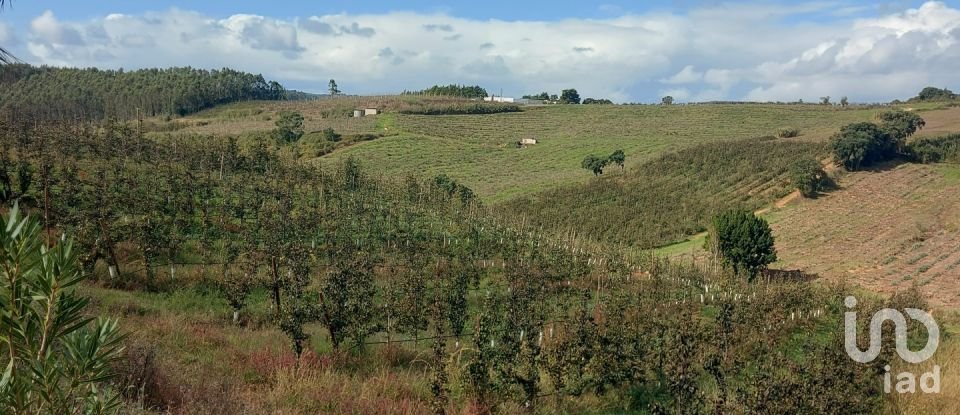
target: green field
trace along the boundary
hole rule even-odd
[[[720,212],[735,207],[757,210],[793,191],[788,175],[788,167],[801,157],[822,159],[826,151],[823,145],[815,142],[769,137],[705,143],[659,156],[623,173],[616,173],[581,184],[569,184],[531,196],[511,200],[503,206],[526,217],[532,225],[559,232],[573,231],[590,239],[644,248],[659,247],[704,231],[711,217]]]
[[[825,139],[844,124],[872,119],[877,109],[843,109],[813,105],[777,105],[741,104],[737,105],[642,106],[560,106],[528,107],[521,113],[437,116],[391,115],[399,135],[357,145],[324,157],[319,162],[326,163],[351,156],[389,176],[408,174],[427,176],[446,174],[474,189],[486,203],[496,203],[563,185],[588,181],[593,176],[579,166],[581,161],[588,154],[606,155],[617,149],[623,149],[627,156],[627,169],[631,169],[659,154],[717,140],[732,140],[773,134],[779,128],[789,126],[801,129],[801,141]],[[535,138],[539,143],[520,149],[514,144],[522,138]]]

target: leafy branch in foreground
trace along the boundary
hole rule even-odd
[[[53,247],[44,246],[40,221],[29,217],[22,217],[16,205],[5,218],[0,218],[0,328],[0,402],[0,413],[9,414],[45,413],[54,414],[101,414],[115,411],[120,404],[119,397],[103,388],[101,384],[113,376],[110,366],[123,352],[122,339],[116,321],[101,319],[94,322],[82,313],[88,301],[74,294],[73,288],[86,277],[77,266],[77,255],[70,240],[64,238]]]

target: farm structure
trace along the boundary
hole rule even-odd
[[[378,114],[378,109],[376,108],[366,108],[362,109],[357,109],[353,111],[353,117],[373,116]]]

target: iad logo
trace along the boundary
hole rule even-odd
[[[869,337],[869,348],[862,352],[857,344],[857,313],[853,311],[844,312],[845,338],[845,348],[848,355],[855,361],[861,363],[871,362],[879,356],[881,349],[882,326],[884,322],[888,320],[893,322],[895,329],[895,338],[897,354],[905,361],[914,364],[923,362],[931,358],[939,346],[939,327],[931,315],[923,310],[910,308],[905,309],[906,313],[913,319],[922,323],[928,332],[928,339],[924,348],[916,352],[910,350],[907,344],[907,321],[903,314],[897,310],[886,308],[874,314],[870,322]],[[931,372],[922,374],[919,379],[921,390],[925,393],[940,393],[940,367],[936,364]],[[916,393],[917,378],[912,372],[904,372],[897,375],[896,392],[901,393]],[[884,379],[884,392],[891,393],[891,381],[890,366],[886,365]],[[847,296],[844,303],[849,310],[857,306],[857,300],[852,296]]]

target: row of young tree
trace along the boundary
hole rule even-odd
[[[175,274],[178,265],[198,266],[234,308],[234,320],[240,320],[252,290],[266,289],[275,325],[287,335],[297,356],[308,350],[310,336],[327,335],[334,347],[362,354],[374,335],[388,343],[429,341],[433,406],[439,413],[460,393],[483,409],[524,408],[530,412],[549,401],[561,409],[584,395],[633,394],[626,408],[665,413],[764,413],[776,408],[808,413],[841,407],[857,412],[875,409],[881,402],[869,371],[846,358],[838,339],[808,341],[801,363],[781,354],[806,327],[787,324],[790,310],[840,306],[839,294],[800,284],[753,286],[724,272],[681,267],[650,258],[633,265],[616,251],[592,251],[567,238],[550,237],[508,216],[499,216],[477,204],[465,187],[450,178],[386,180],[369,176],[353,160],[325,169],[284,159],[264,141],[244,146],[234,139],[190,136],[150,139],[124,124],[53,124],[11,119],[0,130],[0,187],[4,203],[17,203],[40,218],[33,237],[53,245],[61,232],[71,235],[80,268],[88,274],[104,263],[108,269],[100,283],[127,289],[165,290],[189,282]],[[714,313],[694,298],[712,283],[723,287]],[[748,273],[759,267],[730,256],[727,263]],[[756,229],[750,221],[723,229]],[[308,329],[315,322],[325,329],[322,333]],[[755,252],[734,243],[749,258]],[[758,292],[749,303],[740,295]]]
[[[402,95],[423,95],[434,96],[457,97],[476,99],[481,99],[489,96],[487,91],[479,85],[472,86],[456,84],[450,84],[448,85],[435,85],[419,91],[404,91]]]
[[[182,116],[221,104],[245,100],[278,100],[285,98],[285,90],[278,82],[265,80],[263,76],[228,69],[206,70],[187,67],[162,69],[143,69],[135,71],[67,68],[10,64],[0,66],[0,107],[3,111],[29,114],[47,119],[101,119],[111,117],[130,119],[140,116]]]
[[[504,203],[506,208],[525,215],[533,225],[554,231],[573,229],[607,243],[621,243],[642,248],[655,248],[667,245],[707,230],[713,216],[727,209],[741,207],[750,210],[759,209],[793,190],[788,177],[791,162],[799,158],[817,158],[825,153],[822,143],[763,137],[701,144],[673,152],[669,152],[633,165],[614,180],[591,180],[546,191],[532,197],[519,197]]]

